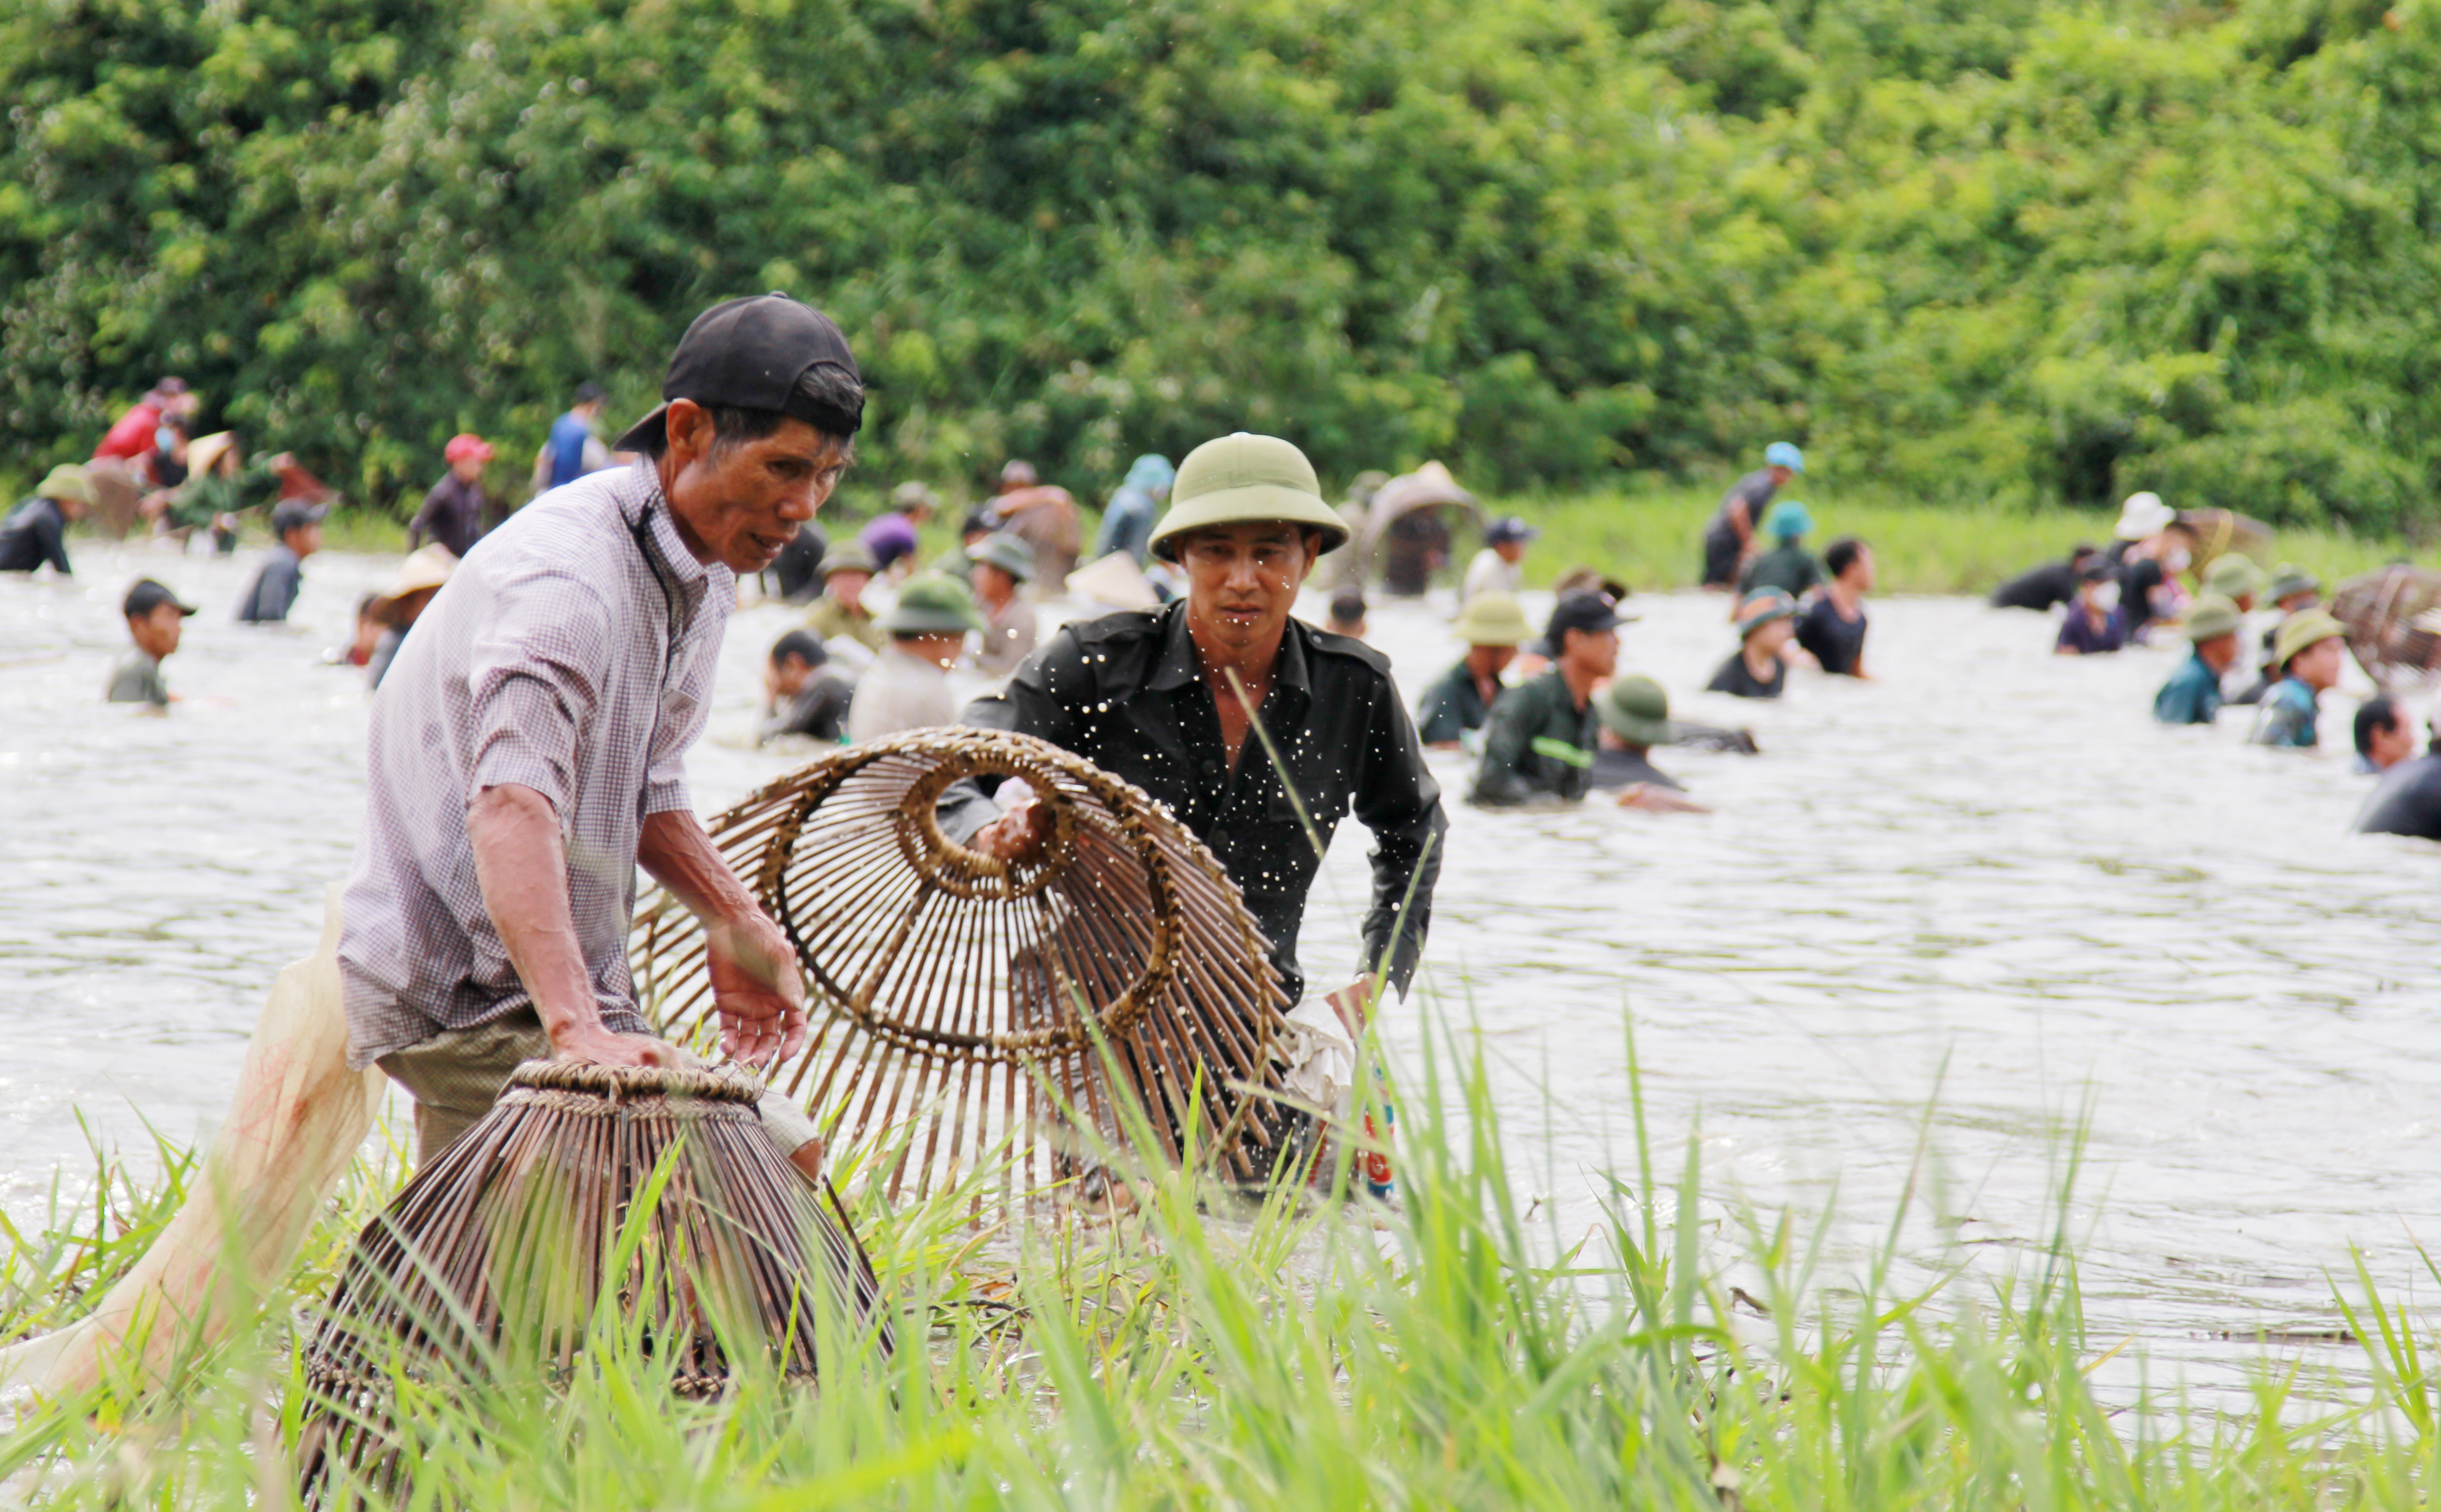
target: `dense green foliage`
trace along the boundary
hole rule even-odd
[[[1092,493],[1143,448],[1172,453],[1232,425],[1292,433],[1333,477],[1439,456],[1483,486],[1586,485],[1624,473],[1717,482],[1776,436],[1805,441],[1824,480],[1934,500],[2096,503],[2140,485],[2284,519],[2411,527],[2441,459],[2441,391],[2429,382],[2441,281],[2441,11],[2349,0],[2239,0],[2226,7],[1878,0],[24,0],[0,22],[0,410],[9,472],[74,454],[159,371],[197,380],[223,421],[379,499],[438,475],[438,441],[462,426],[504,437],[521,462],[575,381],[602,376],[623,416],[651,400],[660,359],[691,313],[716,297],[785,286],[836,312],[884,385],[864,446],[871,481],[919,471],[971,491],[1012,452]]]

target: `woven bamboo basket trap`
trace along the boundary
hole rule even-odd
[[[971,1172],[995,1170],[1003,1196],[1075,1173],[1098,1144],[1131,1146],[1146,1130],[1154,1148],[1134,1153],[1176,1163],[1195,1156],[1226,1179],[1253,1182],[1270,1176],[1290,1127],[1277,1095],[1284,1023],[1280,980],[1238,891],[1216,858],[1158,802],[1072,753],[1031,736],[971,729],[932,729],[841,750],[761,791],[712,821],[714,842],[792,941],[808,981],[810,1031],[803,1053],[773,1075],[841,1148],[876,1136],[889,1195],[933,1192]],[[640,997],[675,1039],[705,1036],[713,1006],[701,932],[684,909],[658,895],[641,906],[632,956]],[[1051,837],[1038,860],[1005,865],[949,837],[936,808],[960,783],[991,779],[1022,782],[1053,816]]]
[[[763,1085],[737,1068],[683,1070],[533,1060],[518,1068],[494,1108],[425,1166],[359,1236],[306,1350],[307,1413],[298,1452],[301,1492],[310,1505],[340,1499],[343,1473],[359,1491],[394,1496],[407,1479],[389,1413],[396,1373],[437,1383],[481,1377],[493,1359],[525,1359],[548,1376],[566,1373],[606,1299],[635,1325],[678,1395],[714,1395],[749,1355],[785,1379],[811,1383],[817,1375],[817,1337],[826,1317],[849,1339],[869,1330],[890,1343],[875,1275],[833,1196],[805,1179],[768,1141],[754,1106]]]
[[[2334,593],[2329,612],[2345,627],[2347,643],[2356,659],[2385,691],[2396,696],[2411,696],[2430,692],[2441,679],[2441,571],[2396,564],[2346,581]]]

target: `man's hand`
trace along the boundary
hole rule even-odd
[[[1030,798],[1013,807],[967,839],[967,848],[1007,863],[1022,863],[1040,859],[1055,829],[1055,818],[1050,808]]]
[[[1680,813],[1709,814],[1711,809],[1668,789],[1648,783],[1635,783],[1620,790],[1618,797],[1618,806],[1659,813]]]
[[[610,1033],[596,1018],[589,1023],[563,1023],[549,1032],[555,1058],[607,1065],[672,1067],[682,1064],[683,1057],[678,1048],[653,1035]]]
[[[1351,1042],[1361,1040],[1376,987],[1376,977],[1369,973],[1360,976],[1349,984],[1328,995],[1326,999],[1338,1015],[1348,1033]]]
[[[759,1068],[774,1067],[799,1053],[806,1036],[805,993],[795,951],[782,929],[756,907],[748,911],[707,922],[707,963],[720,1025],[720,1049],[730,1059]]]

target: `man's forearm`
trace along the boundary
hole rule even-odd
[[[666,810],[646,817],[640,837],[638,861],[660,885],[699,919],[708,921],[747,916],[759,911],[750,892],[723,857],[695,814],[681,810]]]
[[[530,787],[509,784],[484,790],[468,811],[467,824],[479,883],[487,909],[547,1031],[557,1044],[568,1031],[600,1027],[600,1010],[574,927],[567,879],[565,847],[556,814],[547,799]]]

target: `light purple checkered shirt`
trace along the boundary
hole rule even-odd
[[[690,808],[681,758],[704,728],[720,641],[735,598],[735,577],[725,566],[698,564],[678,535],[649,463],[590,475],[540,497],[478,544],[416,622],[376,694],[369,736],[367,818],[346,890],[339,954],[353,1067],[451,1030],[477,1026],[531,1004],[480,896],[466,823],[467,809],[483,789],[515,783],[541,793],[560,817],[574,925],[606,1027],[642,1032],[626,954],[642,824],[648,814]]]

